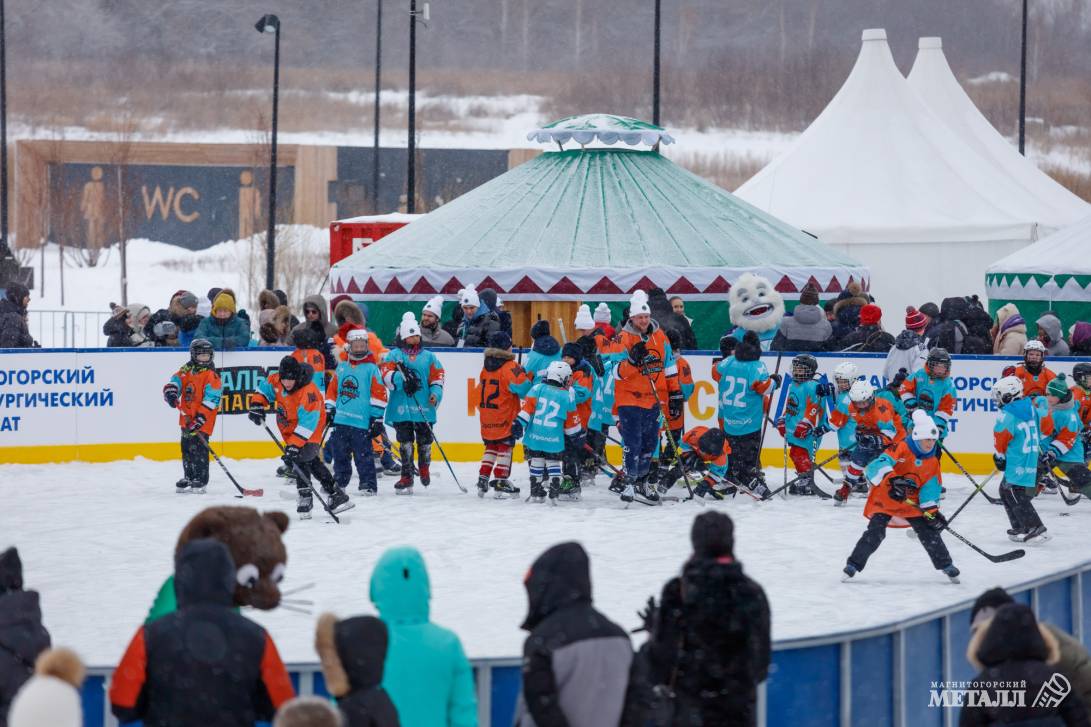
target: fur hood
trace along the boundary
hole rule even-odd
[[[358,305],[351,300],[346,299],[338,302],[334,309],[334,320],[337,325],[345,323],[351,323],[363,327],[365,323],[363,314]]]
[[[1056,664],[1060,658],[1060,648],[1056,639],[1044,625],[1038,623],[1029,607],[1016,603],[1002,605],[990,619],[981,623],[972,636],[967,649],[967,659],[979,672],[1006,661],[1042,661],[1048,664]]]
[[[258,305],[259,311],[264,310],[274,310],[281,305],[279,299],[273,291],[266,289],[260,292],[258,296]]]
[[[356,617],[340,621],[331,613],[324,613],[319,618],[316,628],[315,645],[330,694],[340,699],[355,691],[374,687],[382,681],[388,638],[387,628],[379,619],[372,616]]]
[[[515,356],[512,352],[494,347],[489,347],[484,350],[484,367],[488,372],[496,371],[509,361],[514,360]]]
[[[841,295],[845,296],[838,299],[834,306],[834,311],[835,316],[845,307],[853,306],[859,308],[867,305],[870,301],[867,295],[863,293],[861,285],[858,282],[854,281],[847,285],[845,291]]]

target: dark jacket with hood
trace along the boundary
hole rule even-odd
[[[940,309],[941,323],[934,330],[928,344],[930,348],[941,347],[953,354],[992,354],[991,345],[985,339],[973,334],[964,319],[968,318],[977,319],[976,314],[972,313],[971,306],[964,297],[943,298]]]
[[[683,315],[675,313],[665,292],[658,288],[652,288],[648,294],[648,305],[653,319],[657,321],[660,327],[665,333],[669,330],[677,331],[681,339],[681,350],[692,350],[698,347],[696,338],[689,320]],[[675,351],[676,355],[681,351]]]
[[[1048,343],[1044,342],[1047,349],[1047,356],[1070,356],[1069,345],[1064,341],[1061,322],[1057,316],[1051,313],[1045,313],[1036,322],[1040,338],[1043,332],[1048,339]]]
[[[567,542],[552,546],[535,561],[525,581],[528,597],[528,614],[521,628],[531,632],[525,642],[522,668],[523,686],[517,706],[515,724],[519,727],[551,727],[555,726],[590,727],[618,724],[622,714],[633,650],[627,632],[593,608],[588,556],[579,543]]]
[[[181,306],[180,299],[187,291],[177,291],[170,301],[168,308],[160,309],[151,315],[144,329],[144,335],[159,345],[165,345],[164,337],[156,336],[154,331],[156,324],[166,321],[173,322],[178,330],[178,345],[187,348],[194,337],[196,330],[203,317],[196,314],[187,314],[186,310]]]
[[[456,338],[458,347],[485,347],[491,335],[501,329],[499,316],[485,305],[484,301],[476,310],[473,317],[469,319],[464,318],[458,329]]]
[[[479,296],[480,302],[487,307],[497,315],[500,323],[500,330],[512,336],[512,319],[510,313],[499,309],[497,302],[498,295],[494,290],[486,288],[480,291]]]
[[[983,706],[975,701],[969,701],[962,707],[959,723],[961,727],[1008,724],[1024,726],[1087,726],[1088,719],[1084,704],[1077,691],[1070,693],[1054,706],[1034,706],[1039,693],[1058,671],[1057,662],[1059,658],[1058,644],[1050,632],[1038,623],[1031,609],[1023,604],[1011,603],[1000,607],[989,621],[979,626],[970,641],[966,657],[979,671],[974,680],[986,684],[1000,682],[1025,682],[1025,697],[1023,706]],[[984,685],[984,691],[992,692],[990,702],[1000,701],[995,689]]]
[[[824,310],[815,305],[797,304],[791,314],[783,317],[778,331],[771,344],[771,351],[809,352],[827,351],[833,334],[832,325],[826,318]]]
[[[102,331],[107,337],[107,347],[133,347],[133,330],[128,321],[130,312],[123,306],[118,306],[112,316],[104,323]]]
[[[214,539],[199,539],[186,544],[177,554],[174,583],[179,609],[140,628],[115,671],[109,693],[113,713],[122,723],[141,719],[146,727],[235,727],[250,726],[257,720],[270,721],[281,704],[294,696],[292,685],[273,641],[262,627],[235,612],[233,604],[237,570],[226,545]]]
[[[345,727],[399,727],[398,713],[388,694],[381,686],[388,643],[388,629],[380,619],[372,616],[355,617],[339,621],[331,614],[323,614],[318,621],[315,644],[329,692],[335,698],[345,721]]]
[[[838,348],[843,351],[866,352],[887,353],[894,346],[895,340],[893,336],[885,331],[878,325],[862,325],[838,342]]]
[[[29,348],[38,346],[29,332],[26,319],[26,310],[23,306],[23,301],[29,294],[28,288],[20,283],[12,282],[7,285],[4,298],[0,300],[0,348]]]
[[[316,307],[319,312],[319,320],[323,327],[325,336],[330,339],[336,335],[338,326],[329,320],[329,307],[325,298],[322,295],[316,294],[304,298],[302,305],[305,307],[309,305]],[[303,320],[295,326],[293,330],[310,324],[303,314]]]
[[[856,331],[859,326],[859,314],[860,308],[854,305],[847,305],[839,308],[835,307],[835,320],[833,324],[829,350],[833,351],[842,349],[841,341]]]
[[[1071,345],[1070,350],[1071,355],[1091,355],[1091,323],[1081,321],[1075,323],[1072,329],[1070,336]]]
[[[43,627],[38,592],[23,590],[22,566],[16,548],[10,548],[0,554],[0,727],[6,727],[6,716],[12,701],[19,690],[34,672],[34,664],[39,654],[51,645],[49,632]]]

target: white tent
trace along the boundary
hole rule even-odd
[[[960,138],[978,154],[998,166],[1051,216],[1042,221],[1053,227],[1069,226],[1091,214],[1091,206],[1040,170],[999,133],[981,113],[956,79],[943,52],[941,37],[922,37],[914,64],[907,78],[910,85],[935,114],[941,118]]]
[[[883,29],[864,30],[861,51],[854,68],[836,96],[791,147],[738,189],[736,194],[756,206],[811,233],[871,268],[871,292],[886,311],[886,327],[900,331],[905,307],[957,294],[982,293],[985,266],[1059,226],[1042,206],[989,161],[971,149],[930,110],[896,68]]]

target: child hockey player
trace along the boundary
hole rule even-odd
[[[618,360],[617,355],[606,355],[603,359],[603,374],[597,378],[593,393],[592,414],[588,424],[586,438],[594,454],[590,456],[592,463],[592,477],[599,471],[600,463],[606,460],[605,448],[610,427],[617,425],[614,403],[614,395],[616,380],[614,375]],[[625,484],[619,482],[610,488],[617,494],[621,494]]]
[[[900,389],[900,398],[907,411],[922,410],[933,418],[939,430],[941,443],[947,436],[950,421],[953,417],[957,406],[957,392],[951,377],[951,357],[945,349],[938,347],[932,349],[927,356],[924,367],[910,374],[902,383]]]
[[[530,333],[532,341],[532,347],[527,356],[525,369],[535,383],[543,380],[547,368],[549,364],[560,359],[560,343],[552,336],[549,322],[545,320],[537,320],[531,328]]]
[[[678,353],[681,349],[681,334],[675,329],[666,330],[668,340],[675,355],[675,359],[678,370],[678,379],[683,399],[683,406],[676,417],[668,417],[666,429],[671,433],[666,442],[666,447],[662,449],[659,466],[665,470],[676,457],[671,446],[671,441],[681,444],[685,430],[685,404],[689,402],[695,388],[691,368],[687,360]]]
[[[1042,467],[1048,474],[1055,466],[1069,478],[1069,492],[1091,494],[1091,472],[1086,465],[1086,455],[1081,431],[1083,427],[1076,400],[1064,374],[1060,374],[1047,385],[1046,396],[1050,412],[1041,421],[1042,447]]]
[[[516,419],[520,408],[520,397],[526,395],[531,385],[530,378],[516,362],[511,350],[511,337],[502,330],[491,334],[488,347],[484,352],[484,362],[478,381],[480,396],[478,407],[481,435],[485,448],[481,462],[477,484],[479,497],[484,497],[491,484],[497,499],[518,496],[520,490],[509,481],[514,443],[521,425]]]
[[[544,502],[547,493],[543,486],[544,478],[549,477],[548,497],[554,505],[558,498],[574,499],[572,491],[565,491],[562,481],[562,459],[567,445],[581,450],[586,440],[581,428],[577,413],[574,394],[568,387],[572,372],[567,363],[556,361],[548,365],[543,381],[537,383],[529,390],[515,427],[515,436],[523,435],[525,457],[529,464],[531,488],[529,500],[536,503]]]
[[[431,426],[436,420],[436,412],[443,395],[445,376],[443,366],[433,353],[422,348],[419,324],[412,312],[405,312],[398,329],[400,345],[386,355],[383,363],[384,381],[391,393],[386,412],[386,422],[395,428],[401,460],[401,477],[395,485],[396,494],[411,494],[414,482],[413,455],[415,441],[417,453],[417,468],[422,486],[430,485],[430,468],[433,438]]]
[[[789,485],[789,494],[802,495],[815,495],[814,480],[814,454],[826,430],[824,400],[828,393],[825,385],[814,380],[818,364],[814,355],[804,353],[794,357],[792,361],[792,380],[789,386],[782,416],[775,422],[776,429],[786,440],[789,447],[789,454],[798,477],[795,483]]]
[[[1017,542],[1043,542],[1048,539],[1046,530],[1032,503],[1037,491],[1037,478],[1040,442],[1038,416],[1030,399],[1024,397],[1023,388],[1024,382],[1014,375],[997,380],[993,388],[993,396],[1000,410],[994,429],[994,462],[997,469],[1003,473],[1000,496],[1011,525],[1008,534],[1010,539]]]
[[[659,500],[655,488],[648,485],[647,478],[659,438],[661,423],[681,412],[683,401],[673,351],[665,335],[651,315],[646,292],[636,291],[630,301],[630,316],[618,339],[628,355],[616,367],[615,401],[620,422],[619,428],[625,447],[625,475],[627,482],[621,495],[623,502],[630,502],[637,496],[649,504]]]
[[[764,476],[760,462],[760,448],[761,432],[766,409],[766,395],[770,394],[773,380],[760,358],[760,341],[755,333],[747,332],[735,346],[732,353],[714,366],[712,377],[718,384],[719,416],[731,447],[730,477],[737,482],[750,483],[756,480],[764,484]]]
[[[1027,341],[1023,348],[1025,362],[1015,367],[1013,375],[1020,380],[1023,387],[1023,396],[1027,397],[1040,396],[1045,396],[1046,385],[1057,375],[1045,365],[1046,351],[1045,345],[1040,341],[1036,339]]]
[[[843,478],[847,478],[851,452],[856,443],[855,434],[855,419],[851,417],[850,410],[851,402],[848,394],[851,386],[858,378],[858,367],[854,363],[845,361],[836,367],[833,375],[836,391],[829,419],[831,426],[837,431],[839,463],[842,471]]]
[[[372,439],[382,434],[384,415],[388,396],[379,367],[369,342],[370,334],[360,326],[345,332],[345,346],[346,360],[340,362],[332,374],[326,390],[326,409],[334,427],[328,444],[333,454],[334,478],[339,488],[346,488],[350,481],[354,459],[359,478],[359,491],[365,495],[376,495],[377,481]]]
[[[1081,437],[1083,441],[1085,461],[1091,456],[1091,363],[1079,362],[1073,367],[1073,377],[1075,384],[1071,389],[1077,404],[1082,425]]]
[[[214,347],[207,339],[199,338],[191,341],[189,362],[183,365],[163,388],[164,398],[169,407],[178,409],[181,429],[181,450],[184,475],[176,484],[176,492],[205,493],[209,478],[209,451],[206,443],[213,431],[222,393],[222,384],[213,362]]]
[[[592,396],[597,376],[590,362],[585,359],[583,346],[578,342],[570,342],[562,345],[561,360],[569,365],[573,372],[570,382],[570,388],[574,394],[578,417],[582,427],[585,431],[590,420],[593,405]],[[586,454],[581,446],[578,451],[570,447],[566,449],[563,466],[564,476],[568,487],[575,485],[578,494],[582,480],[581,466],[586,459]]]
[[[935,568],[941,571],[954,583],[958,583],[959,570],[953,565],[950,555],[941,538],[941,532],[946,526],[946,520],[939,510],[941,487],[940,461],[938,448],[939,430],[933,419],[921,410],[913,413],[911,438],[898,442],[868,466],[868,479],[874,486],[870,493],[863,514],[869,521],[867,528],[857,543],[843,570],[843,581],[847,581],[866,566],[868,560],[884,540],[887,527],[912,527]]]
[[[301,519],[310,519],[313,502],[310,477],[314,476],[329,495],[328,505],[331,512],[338,513],[353,507],[343,489],[336,485],[334,478],[322,460],[319,449],[325,429],[326,417],[323,395],[313,381],[314,374],[310,366],[289,355],[281,360],[278,371],[261,382],[252,398],[248,416],[255,425],[263,426],[267,407],[271,405],[275,408],[277,424],[284,442],[283,462],[296,474],[297,497],[297,512]]]
[[[738,486],[728,478],[728,464],[731,451],[725,435],[721,429],[698,426],[683,434],[679,443],[679,457],[671,467],[664,472],[659,489],[661,495],[665,494],[671,487],[688,478],[692,484],[696,483],[693,490],[695,496],[722,499],[727,495],[735,495]]]
[[[851,491],[862,493],[868,492],[864,469],[890,446],[904,439],[905,435],[904,427],[892,404],[886,398],[877,397],[875,387],[865,380],[857,380],[851,386],[849,392],[850,405],[847,417],[836,410],[832,415],[834,427],[845,426],[849,417],[854,421],[856,429],[856,445],[852,450],[845,482],[834,495],[835,501],[844,502]]]

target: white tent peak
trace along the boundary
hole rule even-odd
[[[871,41],[886,41],[887,37],[885,29],[879,28],[873,29],[864,29],[862,33],[862,39],[864,42]]]
[[[908,79],[909,84],[918,94],[922,100],[969,148],[999,169],[1002,174],[1019,186],[1027,199],[1035,203],[1041,224],[1057,229],[1074,223],[1091,213],[1090,206],[1039,169],[1030,161],[1018,153],[1017,149],[997,131],[978,109],[959,83],[951,69],[943,51],[941,38],[925,37],[919,39],[919,50]]]

